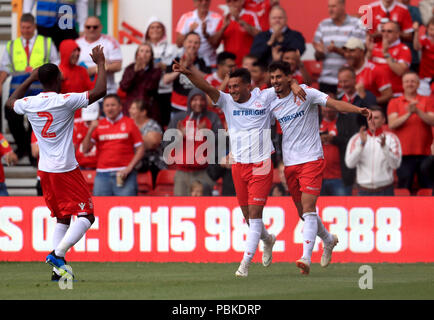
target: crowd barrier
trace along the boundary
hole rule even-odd
[[[99,261],[190,262],[239,262],[242,257],[248,229],[235,197],[94,197],[96,220],[89,231],[67,254],[67,261]],[[327,228],[338,236],[339,242],[334,251],[333,262],[377,263],[382,262],[400,263],[434,262],[434,244],[433,240],[434,220],[434,197],[321,197],[318,202],[318,212]],[[5,197],[0,200],[0,261],[43,261],[47,253],[52,250],[52,238],[55,222],[41,197]],[[263,219],[268,230],[277,236],[273,257],[273,262],[293,262],[302,255],[302,230],[303,222],[299,219],[290,197],[270,197],[264,210]],[[322,244],[317,237],[312,262],[319,262],[322,250]],[[262,242],[253,262],[261,261]]]

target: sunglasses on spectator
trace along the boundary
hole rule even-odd
[[[86,29],[94,29],[95,30],[99,28],[99,26],[97,25],[91,25],[93,26],[88,25],[84,27],[86,27]]]
[[[396,31],[394,30],[383,30],[380,32],[384,33],[388,32],[386,33],[392,33]]]

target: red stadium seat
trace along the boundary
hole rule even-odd
[[[96,171],[94,170],[81,170],[82,173],[85,180],[89,187],[90,192],[92,193],[93,191],[94,180],[96,175]]]
[[[153,186],[152,179],[152,175],[150,171],[148,171],[144,173],[140,173],[137,175],[138,191],[138,195],[147,195],[151,190],[152,192]]]
[[[423,189],[419,189],[416,194],[418,196],[432,196],[433,194],[433,190],[428,188],[421,188]]]
[[[167,170],[163,170],[159,171],[157,177],[156,182],[156,186],[163,185],[173,185],[174,183],[174,178],[176,171],[177,170],[165,169]]]
[[[397,196],[409,196],[411,195],[409,190],[405,188],[395,188],[394,191],[394,195]]]

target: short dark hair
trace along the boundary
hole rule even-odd
[[[258,61],[258,57],[252,54],[248,54],[244,56],[243,59],[243,60],[247,58],[250,59],[254,59],[252,60]]]
[[[279,70],[281,71],[287,76],[291,74],[291,67],[289,63],[284,61],[274,61],[269,65],[268,69],[269,73],[277,71],[275,70]]]
[[[117,100],[118,103],[121,104],[121,100],[119,96],[116,94],[107,94],[103,99],[103,103],[104,103],[106,99],[113,98],[116,100]]]
[[[195,35],[199,37],[199,39],[201,39],[199,34],[198,33],[194,31],[191,31],[189,32],[185,35],[184,40],[186,39],[191,35]]]
[[[29,13],[25,13],[21,15],[20,22],[27,22],[33,24],[35,24],[35,19],[33,15]]]
[[[261,61],[257,61],[253,63],[252,66],[257,67],[259,67],[260,68],[262,72],[266,72],[267,71],[267,67],[265,63]]]
[[[234,53],[226,51],[222,51],[224,52],[220,52],[217,56],[217,65],[222,65],[227,59],[236,60],[236,55]]]
[[[283,55],[284,54],[288,52],[296,52],[297,50],[296,48],[288,47],[284,47],[280,49],[280,53],[281,51]]]
[[[40,82],[41,82],[44,87],[51,86],[58,81],[58,78],[60,74],[60,71],[56,64],[49,63],[42,65],[38,70],[38,77]]]
[[[149,115],[149,113],[151,108],[149,101],[146,101],[142,99],[134,99],[131,103],[130,105],[135,104],[136,104],[137,108],[142,112],[143,111],[147,111]]]
[[[243,82],[247,84],[251,84],[251,77],[250,73],[247,69],[243,68],[240,68],[230,73],[229,77],[232,78],[237,78],[237,77],[241,78]]]
[[[384,110],[381,106],[375,105],[371,106],[368,108],[372,111],[370,112],[377,111],[381,112],[382,115],[385,119],[386,117],[386,115]]]

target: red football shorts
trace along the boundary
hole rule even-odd
[[[232,165],[232,175],[237,198],[240,206],[255,205],[264,206],[268,197],[272,185],[273,177],[273,165],[271,159],[269,159],[259,163],[250,163],[248,164],[236,163]]]
[[[47,205],[51,212],[51,217],[62,218],[67,218],[73,215],[84,215],[93,214],[94,211],[91,194],[88,188],[88,186],[79,168],[78,167],[72,171],[61,173],[55,173],[40,171],[38,173],[44,198]]]
[[[322,181],[323,177],[323,173],[325,166],[325,162],[323,158],[318,160],[309,162],[296,165],[289,166],[285,166],[284,172],[287,183],[288,189],[295,202],[301,202],[301,193],[306,193],[319,196],[321,191]]]

